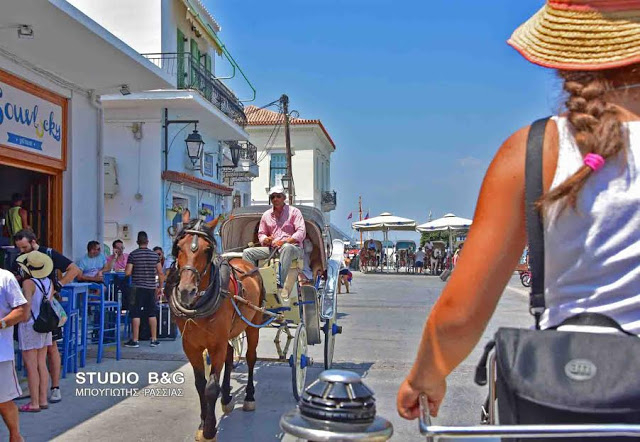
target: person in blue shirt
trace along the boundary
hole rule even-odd
[[[76,263],[78,267],[82,272],[82,274],[78,276],[78,280],[84,282],[103,282],[103,274],[106,270],[107,262],[105,255],[101,251],[100,243],[96,241],[89,241],[87,245],[87,254]]]

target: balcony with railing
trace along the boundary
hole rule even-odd
[[[236,167],[224,167],[222,170],[222,178],[224,182],[231,186],[236,182],[250,181],[259,175],[259,169],[257,163],[257,147],[248,141],[226,141],[224,142],[229,148],[234,147],[239,147],[238,163]]]
[[[322,191],[321,196],[321,205],[322,211],[327,212],[331,211],[336,209],[337,199],[336,191]]]
[[[196,90],[211,103],[240,126],[244,128],[247,122],[247,118],[244,112],[244,107],[232,91],[211,73],[209,69],[189,53],[152,53],[142,55],[168,74],[176,78],[177,89],[189,89]]]

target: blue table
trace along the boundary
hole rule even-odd
[[[80,319],[82,323],[81,346],[80,351],[81,355],[80,363],[80,367],[85,367],[86,363],[87,350],[88,346],[87,342],[88,328],[88,323],[87,319],[88,315],[89,290],[92,283],[81,283],[75,282],[64,285],[61,291],[61,295],[64,302],[67,298],[71,309],[78,309],[80,313]]]
[[[131,277],[125,275],[124,271],[117,271],[115,272],[108,272],[104,273],[104,285],[106,285],[108,291],[107,294],[107,299],[112,301],[116,301],[120,300],[122,305],[121,293],[117,293],[115,286],[116,281],[126,279],[129,285],[131,284]]]

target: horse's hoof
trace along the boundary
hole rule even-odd
[[[207,439],[204,437],[203,430],[198,429],[196,433],[195,440],[197,442],[217,442],[217,434],[214,438],[210,439]]]
[[[234,407],[233,408],[233,404],[231,402],[227,404],[222,404],[222,410],[223,414],[228,414],[232,412]]]
[[[256,405],[255,401],[244,401],[242,409],[246,412],[252,412],[256,410]]]

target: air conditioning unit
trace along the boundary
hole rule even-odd
[[[113,198],[115,194],[119,193],[119,184],[118,180],[116,159],[113,157],[104,156],[104,193],[105,197],[109,198]]]

